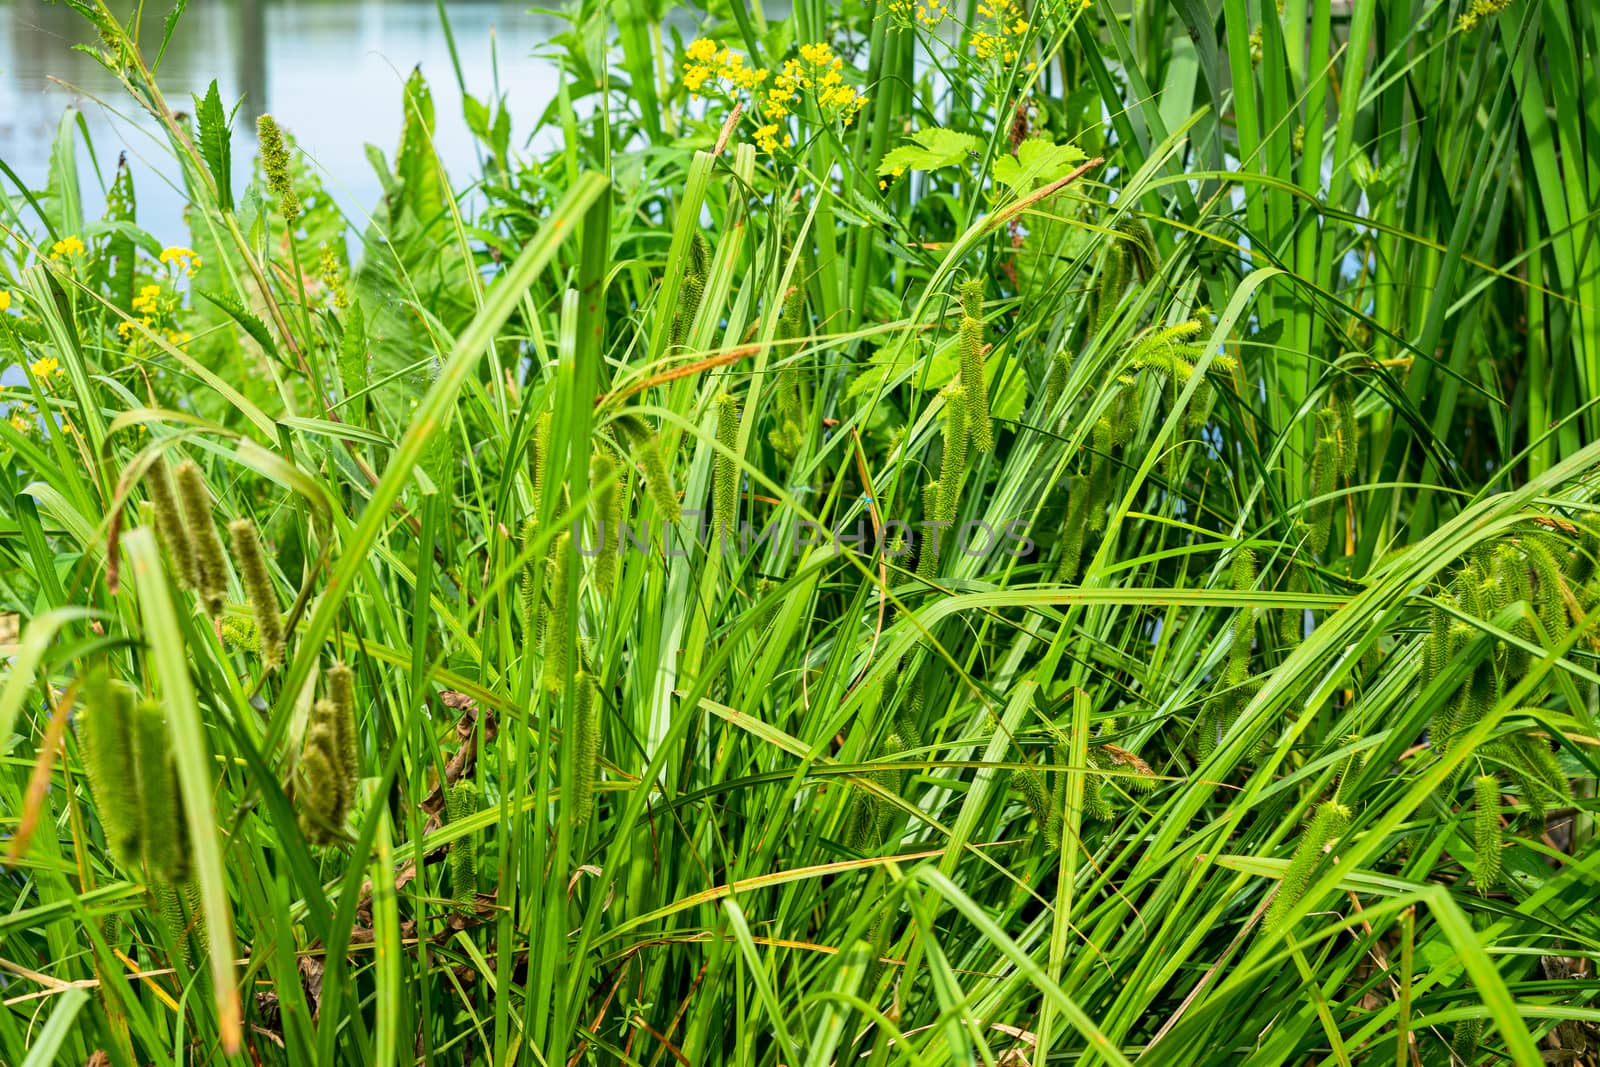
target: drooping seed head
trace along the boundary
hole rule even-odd
[[[157,456],[146,473],[145,483],[154,511],[157,534],[181,586],[186,589],[195,589],[199,581],[198,563],[193,546],[188,537],[183,514],[173,483],[172,475],[163,457]]]
[[[212,499],[200,469],[193,461],[186,460],[177,467],[177,487],[182,506],[187,538],[193,549],[197,563],[196,583],[202,603],[208,614],[215,618],[221,615],[225,602],[227,575],[226,555],[212,515]]]
[[[263,667],[270,670],[282,664],[285,650],[283,623],[266,555],[254,523],[242,518],[230,523],[228,528],[235,561],[256,624]]]

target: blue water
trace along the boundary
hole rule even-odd
[[[226,104],[240,103],[233,153],[242,175],[255,153],[253,115],[267,110],[292,132],[300,147],[323,172],[325,186],[359,231],[382,186],[365,155],[368,141],[392,157],[402,123],[402,86],[412,69],[419,66],[433,89],[437,116],[436,146],[458,188],[473,180],[479,149],[461,117],[461,96],[434,0],[364,0],[318,3],[289,0],[192,0],[175,34],[157,77],[173,109],[192,110],[190,92],[202,92],[214,76]],[[118,155],[125,152],[134,172],[140,224],[165,244],[186,244],[178,170],[153,135],[155,127],[107,71],[71,47],[94,36],[71,9],[39,0],[0,2],[0,156],[32,189],[44,186],[51,148],[64,112],[80,109],[91,138],[78,152],[85,213],[94,218],[103,207],[103,181],[111,178]],[[524,4],[483,0],[446,4],[468,91],[483,100],[497,89],[507,96],[513,119],[513,147],[526,146],[536,120],[558,91],[557,67],[533,54],[567,26],[555,16],[529,12]],[[144,51],[152,57],[161,32],[162,4],[150,3],[144,30]],[[533,141],[539,148],[554,145],[557,131],[548,131]],[[6,195],[16,195],[9,181],[0,177]]]

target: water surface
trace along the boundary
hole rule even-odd
[[[254,155],[254,116],[265,111],[277,117],[321,170],[327,187],[358,229],[382,187],[366,156],[369,141],[391,156],[401,128],[403,83],[418,66],[433,88],[437,118],[436,145],[458,187],[471,179],[479,150],[461,118],[461,96],[434,0],[357,0],[353,2],[306,2],[302,0],[192,0],[179,25],[157,77],[172,107],[192,111],[188,93],[202,92],[214,77],[227,106],[239,103],[233,154],[242,176]],[[176,182],[177,170],[153,136],[154,124],[137,111],[116,80],[90,57],[71,48],[94,37],[84,21],[66,6],[34,0],[0,3],[0,157],[33,189],[43,187],[52,146],[64,112],[77,107],[86,120],[101,174],[109,179],[119,153],[126,153],[133,170],[141,224],[165,243],[184,243],[183,194]],[[522,144],[558,89],[557,69],[533,53],[566,25],[551,15],[528,12],[528,4],[481,0],[445,3],[468,91],[481,100],[498,90],[507,95],[513,119],[513,146]],[[103,206],[103,190],[86,145],[79,153],[85,213],[94,218]],[[142,36],[147,56],[154,56],[165,10],[151,2]],[[5,195],[17,192],[0,176]]]

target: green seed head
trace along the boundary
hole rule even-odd
[[[153,878],[170,882],[181,880],[186,875],[188,858],[187,837],[170,737],[160,706],[151,701],[140,704],[135,716],[132,770],[137,781],[140,833],[145,867]]]
[[[1069,481],[1067,511],[1062,533],[1062,550],[1055,577],[1057,582],[1068,583],[1075,581],[1078,575],[1088,522],[1090,479],[1083,475],[1075,475]]]
[[[717,533],[725,538],[737,530],[740,467],[736,457],[719,450],[714,461],[713,482],[713,511]],[[716,400],[717,421],[716,438],[719,445],[730,453],[736,453],[737,449],[740,415],[738,402],[733,396],[723,393]]]
[[[81,762],[108,845],[118,865],[130,871],[136,869],[141,857],[142,825],[136,775],[130,760],[134,751],[135,695],[128,687],[112,680],[103,667],[94,668],[83,679],[77,725]]]
[[[360,776],[360,744],[356,716],[354,674],[350,667],[342,663],[336,663],[326,672],[339,768],[346,784],[346,792],[353,798],[356,784]]]
[[[203,606],[213,618],[221,615],[225,602],[227,571],[225,551],[212,516],[212,499],[200,469],[193,461],[186,460],[177,467],[177,487],[182,506],[187,537],[197,560],[196,583]]]
[[[659,437],[651,433],[634,446],[634,458],[643,468],[646,480],[646,490],[663,521],[669,524],[678,522],[681,516],[681,507],[672,482]]]
[[[960,384],[952,383],[943,390],[944,406],[944,442],[940,477],[942,514],[941,519],[948,522],[959,499],[965,473],[967,438],[967,392]]]
[[[574,788],[570,809],[573,825],[583,825],[591,817],[594,805],[594,788],[598,777],[600,749],[599,701],[597,685],[593,676],[586,672],[580,672],[575,679],[573,718],[570,735],[574,742],[573,764]]]
[[[1479,894],[1487,894],[1498,881],[1501,867],[1502,829],[1500,817],[1500,790],[1498,780],[1494,775],[1481,775],[1474,780],[1475,808],[1475,838],[1476,866],[1474,870],[1474,882]]]
[[[938,574],[943,531],[936,527],[928,526],[922,531],[917,570],[917,575],[924,579],[931,579]],[[935,481],[924,486],[922,492],[924,523],[942,522],[941,497],[941,486]]]
[[[476,866],[475,845],[470,835],[456,839],[450,846],[447,859],[453,899],[459,912],[469,912],[474,910],[478,881]],[[472,782],[461,782],[446,789],[446,823],[455,823],[476,814],[481,809],[481,797]]]
[[[255,620],[263,666],[269,670],[282,664],[285,651],[285,637],[275,589],[265,552],[254,523],[247,519],[237,519],[228,526],[235,562]]]
[[[1321,805],[1306,831],[1301,836],[1289,866],[1280,884],[1267,916],[1264,928],[1270,932],[1281,929],[1288,914],[1303,898],[1310,884],[1313,873],[1331,844],[1342,834],[1349,824],[1351,813],[1344,805],[1330,801]]]
[[[973,448],[980,452],[990,452],[993,448],[993,432],[984,377],[984,353],[983,326],[980,320],[965,316],[961,321],[960,352],[960,383],[967,393],[968,405],[967,411],[970,440]]]
[[[277,201],[279,210],[285,221],[292,224],[300,215],[300,204],[291,179],[289,154],[282,131],[271,114],[262,114],[257,120],[258,139],[261,161],[269,189]]]
[[[568,675],[568,653],[569,649],[568,612],[569,581],[568,564],[570,533],[561,533],[552,544],[547,564],[550,600],[550,607],[544,631],[543,685],[550,694],[559,694],[564,691]]]
[[[145,485],[154,511],[157,533],[181,587],[188,589],[196,588],[199,581],[198,561],[192,544],[189,539],[183,514],[169,469],[162,457],[157,456],[146,473]]]
[[[185,971],[192,970],[195,958],[189,936],[188,921],[178,887],[168,880],[157,880],[150,885],[149,889],[155,904],[157,915],[171,942]]]
[[[959,286],[959,294],[964,316],[971,319],[982,320],[983,314],[984,284],[981,278],[974,277]]]
[[[349,399],[364,391],[368,387],[370,355],[362,306],[359,299],[351,302],[343,318],[343,329],[338,364],[344,399]]]
[[[349,786],[340,766],[338,750],[337,713],[332,701],[323,700],[314,705],[311,723],[301,755],[296,796],[300,827],[309,842],[320,845],[331,845],[339,839],[347,816],[350,798]]]
[[[609,597],[613,590],[623,539],[622,530],[623,504],[621,488],[618,483],[620,465],[605,448],[601,448],[592,456],[590,466],[591,483],[595,491],[594,506],[600,549],[593,562],[595,588],[601,597]]]

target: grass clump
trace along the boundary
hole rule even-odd
[[[477,166],[434,151],[447,114],[419,70],[405,79],[380,202],[347,219],[314,163],[272,118],[257,120],[257,159],[222,88],[169,102],[151,23],[75,2],[85,41],[159,133],[189,205],[178,233],[146,233],[141,163],[95,171],[78,124],[64,123],[45,185],[0,199],[0,642],[2,1063],[891,1065],[1577,1062],[1595,1045],[1593,835],[1600,551],[1593,128],[1595,12],[1557,0],[1421,11],[1395,0],[1269,4],[814,4],[571,6],[545,50],[566,84],[544,111],[513,98],[465,98]]]

